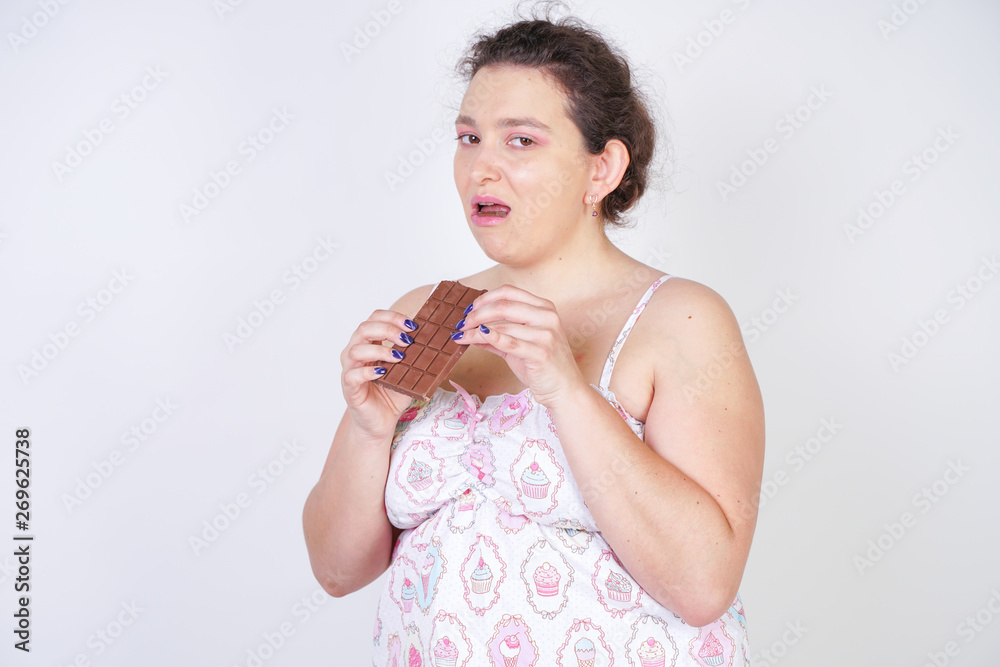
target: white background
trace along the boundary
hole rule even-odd
[[[414,286],[466,276],[489,265],[467,230],[451,177],[452,123],[463,88],[451,69],[476,29],[512,17],[509,3],[402,2],[392,15],[383,2],[245,1],[227,11],[209,0],[148,3],[96,0],[68,3],[10,0],[0,10],[0,337],[0,543],[0,663],[7,665],[151,665],[251,665],[265,634],[293,630],[264,665],[367,665],[379,583],[309,610],[301,601],[319,590],[308,566],[299,516],[343,411],[338,356],[357,323]],[[625,48],[655,106],[665,138],[653,189],[617,242],[634,256],[662,270],[706,283],[725,297],[741,322],[764,395],[767,421],[766,496],[742,587],[755,665],[923,665],[953,642],[949,665],[995,665],[1000,651],[1000,622],[988,608],[1000,609],[997,381],[1000,284],[987,262],[998,258],[998,81],[1000,6],[989,1],[641,2],[574,3],[573,10]],[[13,650],[14,429],[31,428],[31,652]],[[284,298],[243,343],[225,342],[274,289]],[[294,116],[251,161],[243,142],[266,129],[276,109]],[[842,425],[801,464],[793,461],[826,419]],[[142,610],[109,645],[97,631],[114,632],[125,603]],[[213,519],[228,527],[198,551],[190,544]],[[224,188],[205,187],[230,159],[241,169]],[[742,164],[771,137],[778,146],[763,165]],[[218,516],[240,493],[251,500],[231,522]],[[718,188],[736,169],[751,174],[724,198]],[[214,195],[197,215],[182,215],[197,191]],[[310,260],[320,238],[339,247],[323,261]],[[860,206],[881,214],[852,236]],[[294,265],[315,269],[303,283],[284,278]],[[784,312],[769,311],[780,291],[794,295]],[[798,112],[799,126],[790,137],[779,122]],[[270,464],[279,474],[263,485],[255,471]],[[132,428],[146,429],[143,441],[122,441]],[[980,612],[981,631],[959,625]],[[977,292],[959,307],[958,285]],[[918,500],[938,480],[935,503]],[[908,511],[915,521],[888,532]],[[386,173],[407,174],[390,188]]]

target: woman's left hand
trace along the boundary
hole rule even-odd
[[[532,391],[536,401],[546,405],[574,387],[587,384],[578,367],[560,319],[552,302],[510,285],[503,285],[480,296],[475,300],[473,309],[465,318],[462,337],[455,341],[460,344],[470,344],[489,351],[503,358],[517,378]]]

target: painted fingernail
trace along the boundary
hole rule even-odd
[[[377,366],[373,369],[377,376],[378,375],[382,375],[386,373],[386,367]]]
[[[462,329],[465,325],[466,320],[463,318],[455,325],[455,329],[458,330]]]
[[[402,360],[403,359],[405,355],[402,351],[394,349],[393,350],[392,348],[391,353],[394,358],[398,360]]]
[[[400,333],[399,337],[401,341],[408,345],[413,343],[414,339],[409,335],[404,332]]]
[[[404,326],[406,326],[410,331],[414,330],[418,328],[418,325],[413,321],[409,319],[405,319],[404,322]]]
[[[470,303],[465,309],[463,313],[463,315],[467,316],[472,310],[473,308],[473,303]]]
[[[459,331],[451,334],[451,339],[454,340],[458,340],[464,337],[464,332]]]
[[[479,327],[480,331],[484,334],[488,334],[490,333],[490,329],[485,325],[480,325]]]

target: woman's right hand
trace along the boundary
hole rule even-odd
[[[374,439],[387,439],[393,434],[396,422],[412,401],[411,397],[375,384],[371,381],[381,375],[375,371],[377,367],[388,368],[399,361],[391,352],[405,355],[408,344],[405,339],[416,330],[418,325],[401,313],[390,310],[375,310],[367,320],[361,323],[353,333],[347,346],[341,354],[343,395],[355,429]],[[395,349],[384,345],[383,341],[395,344]],[[375,366],[366,364],[376,362]]]

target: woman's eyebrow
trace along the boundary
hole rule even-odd
[[[496,124],[498,128],[521,127],[529,127],[541,130],[547,132],[551,132],[551,128],[542,122],[530,117],[524,118],[506,118],[498,120]],[[455,121],[456,125],[463,124],[477,127],[475,120],[469,116],[465,115],[458,115]]]

